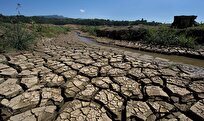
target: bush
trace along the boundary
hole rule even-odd
[[[92,35],[96,36],[96,34],[97,36],[96,31],[99,30],[99,28],[95,26],[82,26],[81,29],[81,31],[90,33]]]
[[[195,42],[196,38],[195,37],[187,36],[183,33],[181,31],[181,33],[174,29],[167,28],[163,29],[165,28],[160,28],[158,29],[149,29],[148,35],[145,40],[145,42],[155,45],[173,46],[177,46],[191,48],[195,48],[196,46],[196,40]]]
[[[198,35],[199,34],[200,38],[199,39],[203,39],[201,35],[202,35],[202,31],[199,32],[196,36],[196,31],[183,30],[173,29],[166,25],[162,25],[158,27],[144,27],[122,28],[109,28],[96,30],[96,32],[97,36],[102,37],[107,37],[112,39],[121,40],[122,40],[141,41],[145,43],[154,45],[171,46],[177,46],[191,48],[195,48],[197,45],[198,47],[197,39],[198,41]]]
[[[140,40],[145,38],[147,34],[147,30],[142,28],[137,28],[139,29],[113,29],[115,30],[101,29],[96,31],[97,35],[97,36],[102,37],[108,37],[113,39],[122,40],[132,40],[130,41]]]
[[[197,39],[195,41],[200,44],[203,44],[204,46],[204,27],[200,27],[192,28],[194,27],[190,28],[189,28],[185,30],[185,33],[187,37],[193,37]]]
[[[18,24],[15,24],[7,26],[7,27],[4,34],[2,36],[0,40],[1,41],[0,50],[2,52],[6,52],[10,50],[26,50],[31,49],[31,47],[33,43],[35,38],[34,34],[30,30],[26,29],[25,25],[21,23],[16,23]]]

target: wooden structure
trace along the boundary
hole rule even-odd
[[[174,16],[174,22],[172,23],[172,27],[175,28],[182,28],[180,29],[185,28],[195,26],[195,18],[196,20],[197,16]]]

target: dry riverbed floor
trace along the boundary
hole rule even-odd
[[[169,120],[174,121],[179,120],[180,121],[204,120],[204,69],[197,67],[169,62],[162,59],[156,59],[146,55],[141,55],[136,53],[124,52],[108,47],[103,47],[82,43],[74,32],[71,32],[67,35],[61,35],[57,38],[49,39],[44,39],[38,43],[38,45],[33,52],[27,52],[16,54],[10,54],[0,55],[0,120],[19,121],[50,121],[54,120],[59,121],[92,121],[97,120],[104,121],[119,120],[126,121],[134,120],[151,121],[158,120],[165,121]]]

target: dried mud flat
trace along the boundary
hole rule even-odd
[[[33,52],[29,52],[13,55],[0,55],[0,120],[19,121],[89,121],[103,121],[120,120],[125,121],[136,120],[143,121],[147,120],[151,121],[158,120],[165,121],[169,120],[173,121],[180,120],[178,121],[204,120],[204,69],[202,68],[168,62],[161,59],[155,59],[150,56],[127,52],[123,52],[118,50],[97,46],[88,45],[79,41],[76,34],[72,31],[68,35],[64,35],[54,39],[43,39]]]

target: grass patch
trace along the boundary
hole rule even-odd
[[[34,24],[36,25],[32,25],[33,31],[37,33],[39,35],[37,36],[44,37],[54,37],[60,34],[66,34],[69,30],[70,32],[70,28],[62,26],[50,25]]]
[[[68,27],[52,25],[48,25],[36,24],[35,23],[31,24],[20,23],[20,22],[15,24],[7,23],[0,22],[0,53],[22,50],[32,50],[33,46],[35,45],[36,41],[37,38],[46,37],[54,37],[60,34],[66,34],[66,33],[71,30]]]

